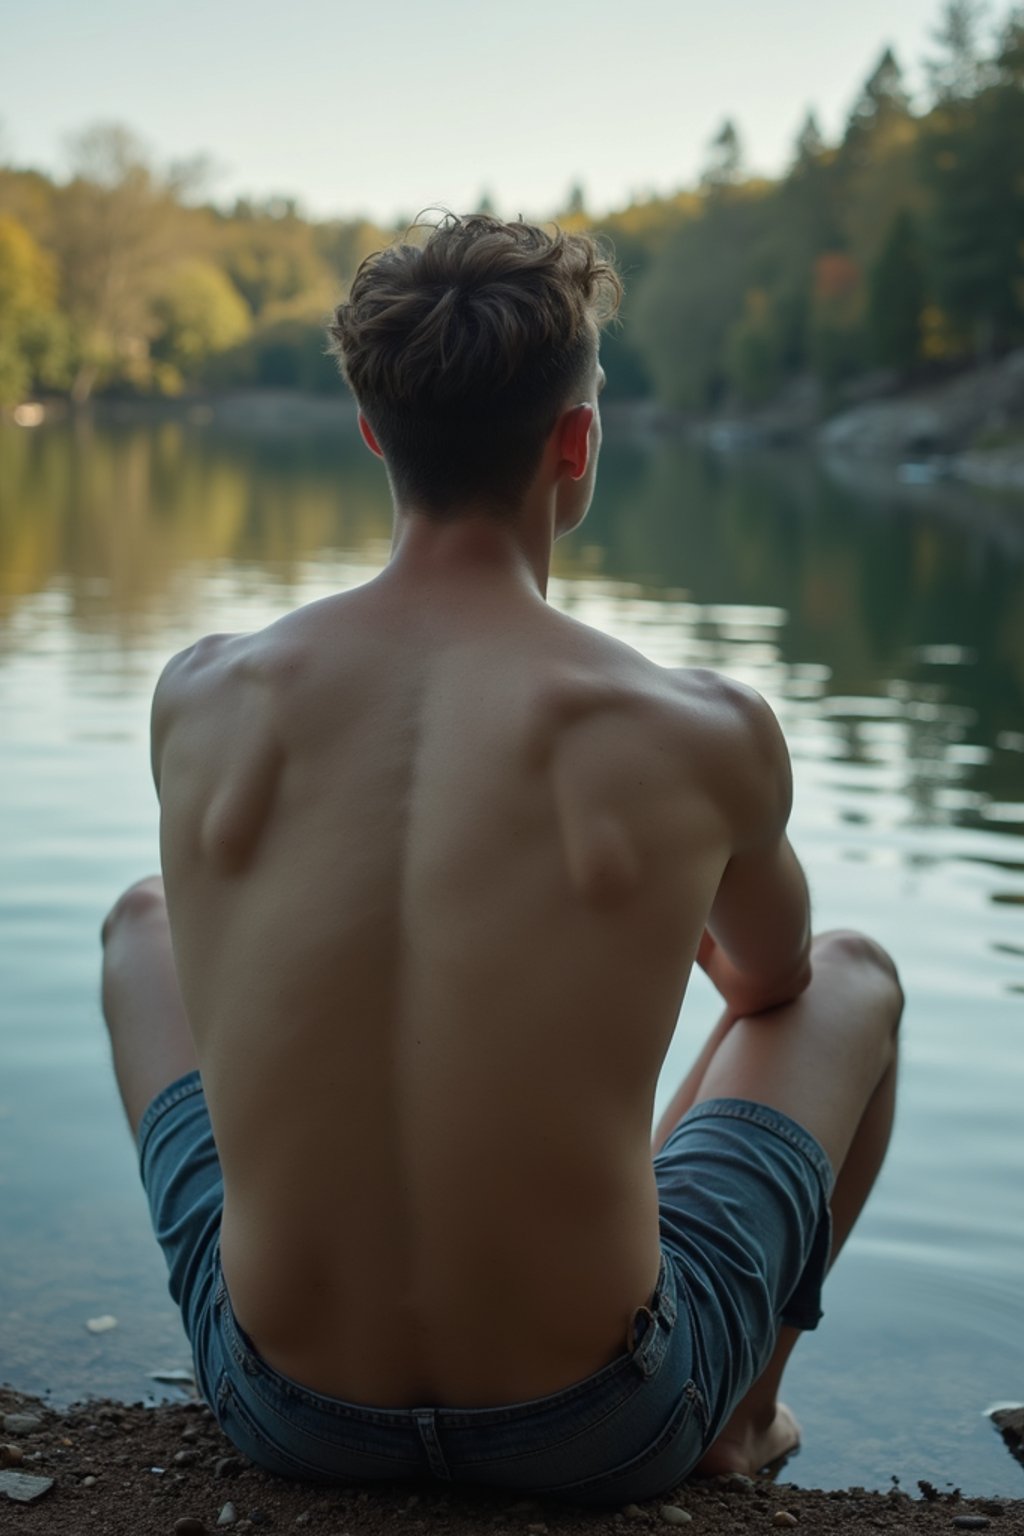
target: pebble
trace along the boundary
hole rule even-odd
[[[10,1413],[3,1416],[3,1427],[6,1432],[17,1435],[31,1433],[40,1428],[43,1420],[38,1415],[19,1413]]]
[[[237,1512],[233,1503],[229,1501],[224,1504],[219,1513],[217,1521],[217,1527],[226,1527],[235,1524],[237,1520]]]
[[[749,1491],[755,1488],[755,1480],[743,1474],[738,1472],[731,1472],[720,1475],[717,1480],[719,1485],[726,1490],[740,1490]]]
[[[187,1442],[195,1442],[200,1438],[201,1432],[197,1426],[193,1425],[188,1425],[182,1430],[181,1439]]]
[[[988,1528],[991,1523],[989,1517],[982,1515],[961,1514],[952,1518],[954,1527],[964,1530],[979,1530]]]
[[[660,1507],[659,1513],[661,1519],[664,1523],[676,1526],[680,1526],[691,1522],[693,1517],[690,1513],[678,1505],[667,1504]]]
[[[547,1536],[548,1530],[547,1524],[543,1522],[533,1522],[526,1525],[526,1530],[531,1533],[535,1536]]]
[[[798,1517],[789,1511],[780,1509],[773,1515],[772,1522],[773,1526],[778,1527],[794,1527],[799,1523]]]
[[[82,1487],[92,1487],[96,1485],[98,1480],[95,1475],[89,1474],[82,1479]]]
[[[218,1459],[214,1468],[214,1475],[219,1478],[225,1478],[234,1476],[242,1470],[242,1462],[237,1456],[227,1455]]]
[[[295,1517],[294,1524],[299,1525],[305,1525],[310,1523],[311,1519],[311,1515],[309,1511],[302,1511]]]
[[[11,1444],[0,1444],[0,1468],[21,1465],[24,1459],[24,1452],[19,1446]]]
[[[36,1476],[12,1471],[1,1471],[0,1476],[0,1493],[17,1502],[27,1503],[35,1500],[47,1492],[54,1484],[54,1478]]]
[[[203,1521],[195,1517],[182,1517],[175,1521],[174,1530],[175,1536],[208,1536],[207,1528]]]
[[[646,1513],[640,1506],[635,1503],[630,1503],[623,1507],[622,1513],[626,1516],[634,1519],[641,1518],[646,1518]]]
[[[187,1466],[192,1465],[199,1461],[200,1457],[199,1451],[194,1449],[182,1449],[175,1453],[173,1459],[175,1464],[179,1466]]]

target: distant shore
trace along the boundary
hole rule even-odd
[[[946,480],[1016,495],[1024,492],[1024,352],[1023,348],[991,364],[960,373],[948,379],[910,388],[897,388],[891,379],[878,378],[864,396],[823,419],[822,400],[814,388],[799,388],[760,409],[725,411],[711,417],[677,411],[649,399],[608,401],[603,411],[610,428],[645,437],[679,436],[694,439],[725,455],[763,447],[813,449],[835,459],[889,467],[903,484],[924,486]],[[253,389],[173,397],[97,397],[85,407],[75,407],[64,398],[26,402],[5,414],[18,425],[29,429],[60,420],[81,419],[127,425],[174,419],[195,427],[214,426],[233,431],[281,434],[356,429],[355,405],[347,393],[315,394],[293,390]]]

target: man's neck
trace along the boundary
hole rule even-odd
[[[504,514],[487,511],[461,513],[445,520],[396,508],[389,571],[395,577],[421,581],[430,579],[477,580],[481,578],[520,586],[526,591],[546,597],[553,541],[553,514],[540,507],[528,507],[517,513]]]

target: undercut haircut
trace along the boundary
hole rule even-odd
[[[347,301],[338,307],[328,328],[329,344],[383,453],[397,499],[433,517],[456,516],[470,504],[501,512],[516,510],[538,468],[546,441],[561,412],[585,398],[596,361],[599,328],[615,313],[623,291],[617,272],[592,237],[479,215],[445,217],[421,244],[405,240],[367,258],[359,267]]]

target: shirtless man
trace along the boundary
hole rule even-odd
[[[786,834],[792,788],[787,751],[773,714],[755,692],[706,672],[668,670],[546,605],[552,542],[580,525],[592,497],[600,443],[598,324],[618,298],[618,279],[588,239],[475,217],[444,222],[422,247],[398,246],[364,264],[331,329],[370,448],[384,458],[396,507],[391,561],[373,581],[294,612],[257,635],[207,637],[168,664],[153,701],[153,765],[161,806],[162,874],[126,891],[106,922],[103,995],[118,1080],[204,1395],[234,1443],[274,1471],[313,1478],[445,1477],[604,1503],[652,1496],[697,1470],[754,1472],[795,1446],[799,1431],[776,1391],[799,1328],[816,1325],[821,1278],[855,1220],[882,1163],[892,1121],[900,987],[887,954],[857,933],[810,936],[808,889]],[[695,962],[724,998],[723,1015],[650,1143],[654,1089]]]

